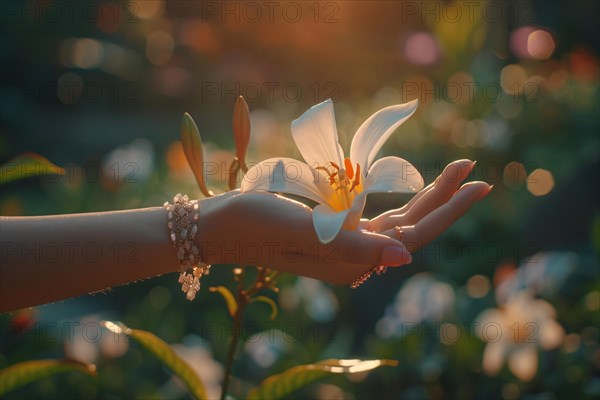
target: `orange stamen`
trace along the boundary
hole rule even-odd
[[[335,182],[335,178],[337,174],[337,172],[330,174],[329,177],[330,184],[333,185]]]
[[[356,166],[356,174],[355,178],[352,182],[352,185],[349,191],[351,192],[355,187],[360,185],[360,176],[361,178],[360,170],[360,166],[358,163]]]
[[[346,171],[346,175],[349,179],[353,179],[354,175],[354,171],[352,166],[351,161],[349,157],[346,157],[344,160],[345,169]]]

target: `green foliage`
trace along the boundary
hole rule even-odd
[[[296,366],[276,375],[271,376],[264,381],[256,388],[249,392],[247,398],[250,400],[267,399],[279,399],[284,397],[291,393],[316,381],[335,374],[352,374],[370,371],[383,366],[397,366],[399,362],[392,360],[344,360],[328,359],[312,364]]]
[[[270,319],[273,320],[277,317],[278,313],[278,309],[277,305],[274,300],[266,296],[256,296],[251,299],[250,302],[257,302],[255,301],[262,302],[268,304],[271,308],[271,310]]]
[[[1,166],[0,167],[0,184],[4,184],[13,181],[23,179],[34,176],[47,175],[64,175],[66,170],[54,164],[47,159],[35,153],[27,152],[16,157]]]
[[[112,332],[117,333],[124,334],[132,338],[150,352],[162,363],[174,373],[185,385],[193,396],[197,399],[206,399],[207,397],[205,388],[202,382],[196,373],[188,363],[175,353],[172,347],[152,333],[141,330],[133,330],[120,323],[114,323],[106,320],[103,325]]]
[[[90,375],[96,378],[96,369],[94,365],[90,365],[71,360],[38,360],[34,361],[28,361],[15,364],[0,370],[0,396],[4,395],[8,392],[27,384],[59,373],[75,371]]]
[[[227,287],[223,286],[218,286],[216,287],[210,287],[209,291],[218,293],[222,296],[226,303],[229,315],[234,318],[236,314],[238,309],[238,305],[234,295],[232,293]]]

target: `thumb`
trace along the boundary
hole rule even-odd
[[[342,262],[375,266],[385,265],[388,266],[398,266],[410,263],[413,259],[404,244],[399,241],[388,236],[372,232],[364,231],[341,231],[337,238],[333,241],[340,253]]]

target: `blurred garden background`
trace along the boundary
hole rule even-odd
[[[410,160],[429,184],[451,160],[466,158],[479,161],[470,178],[494,184],[493,192],[439,239],[415,255],[413,264],[374,278],[356,291],[286,274],[279,279],[279,293],[264,293],[279,303],[280,315],[270,321],[268,307],[258,304],[249,306],[229,394],[238,399],[265,378],[291,367],[328,358],[396,359],[400,366],[345,377],[339,376],[309,385],[290,397],[327,399],[392,398],[414,399],[479,398],[516,399],[597,398],[600,394],[600,356],[599,63],[599,3],[592,1],[229,1],[101,1],[3,0],[0,4],[0,116],[0,162],[30,151],[65,169],[66,174],[30,178],[2,184],[0,214],[4,216],[73,213],[158,206],[178,192],[201,197],[179,143],[179,125],[184,111],[194,116],[202,136],[207,161],[223,167],[209,173],[209,185],[217,192],[225,190],[225,170],[234,155],[231,115],[236,97],[243,94],[251,111],[252,133],[247,162],[278,156],[300,157],[290,135],[290,122],[315,103],[332,97],[342,144],[347,147],[359,124],[379,108],[419,98],[419,109],[388,141],[382,152]],[[210,285],[233,285],[231,267],[215,268],[195,302],[187,302],[172,274],[57,303],[0,315],[0,368],[25,360],[66,357],[97,365],[97,379],[71,373],[44,379],[7,394],[5,398],[190,398],[186,390],[163,366],[136,344],[118,340],[97,325],[102,320],[119,320],[134,328],[150,331],[172,344],[195,368],[214,398],[219,396],[231,326],[222,297],[205,289]],[[369,198],[366,213],[370,216],[408,201],[408,196],[380,195]]]

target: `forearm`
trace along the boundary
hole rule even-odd
[[[1,256],[0,277],[0,312],[46,303],[105,289],[130,282],[178,270],[174,250],[169,240],[169,233],[166,226],[167,218],[165,211],[160,207],[143,209],[98,213],[33,217],[0,217]]]

